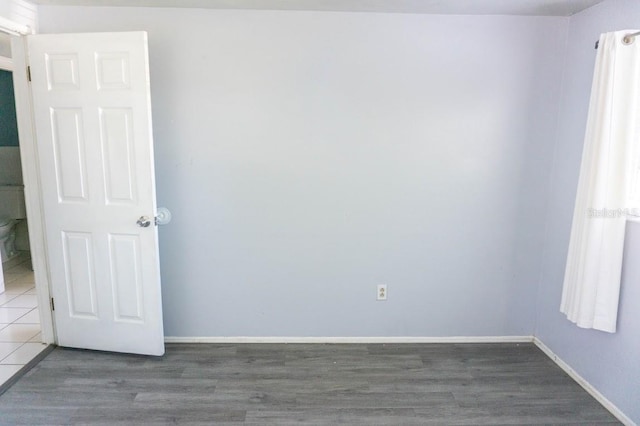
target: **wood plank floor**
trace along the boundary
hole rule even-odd
[[[618,424],[615,418],[532,344],[238,344],[169,344],[164,358],[154,358],[57,348],[11,388],[0,397],[0,425],[71,424],[132,425],[143,424],[285,424],[448,425],[554,424],[597,425]]]

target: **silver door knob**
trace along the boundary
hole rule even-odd
[[[151,224],[151,220],[146,216],[141,216],[136,222],[139,227],[149,227]]]

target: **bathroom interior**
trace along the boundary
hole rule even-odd
[[[40,326],[34,277],[30,253],[29,241],[19,143],[11,67],[10,52],[5,48],[9,45],[0,40],[0,98],[0,254],[2,262],[0,272],[0,384],[30,361],[42,348],[40,334]]]
[[[29,245],[21,167],[13,85],[12,71],[0,69],[0,242],[0,253],[2,257],[3,273],[24,259],[29,257]]]

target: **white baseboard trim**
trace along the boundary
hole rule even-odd
[[[535,336],[532,342],[539,348],[553,361],[594,398],[617,418],[622,423],[627,426],[636,426],[638,425],[629,418],[615,405],[610,401],[585,379],[574,370],[539,339]]]
[[[275,336],[255,337],[251,336],[217,337],[173,337],[169,336],[164,338],[166,343],[226,343],[230,344],[247,343],[323,343],[335,344],[339,343],[343,344],[352,343],[360,344],[375,343],[492,343],[529,343],[533,342],[533,336],[463,336],[441,337],[416,337],[412,336],[390,337],[301,337]]]

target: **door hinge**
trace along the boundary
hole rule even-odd
[[[30,83],[31,81],[31,71],[30,66],[27,66],[27,78]]]
[[[54,298],[51,298],[51,310],[54,311],[55,311],[55,307]]]

